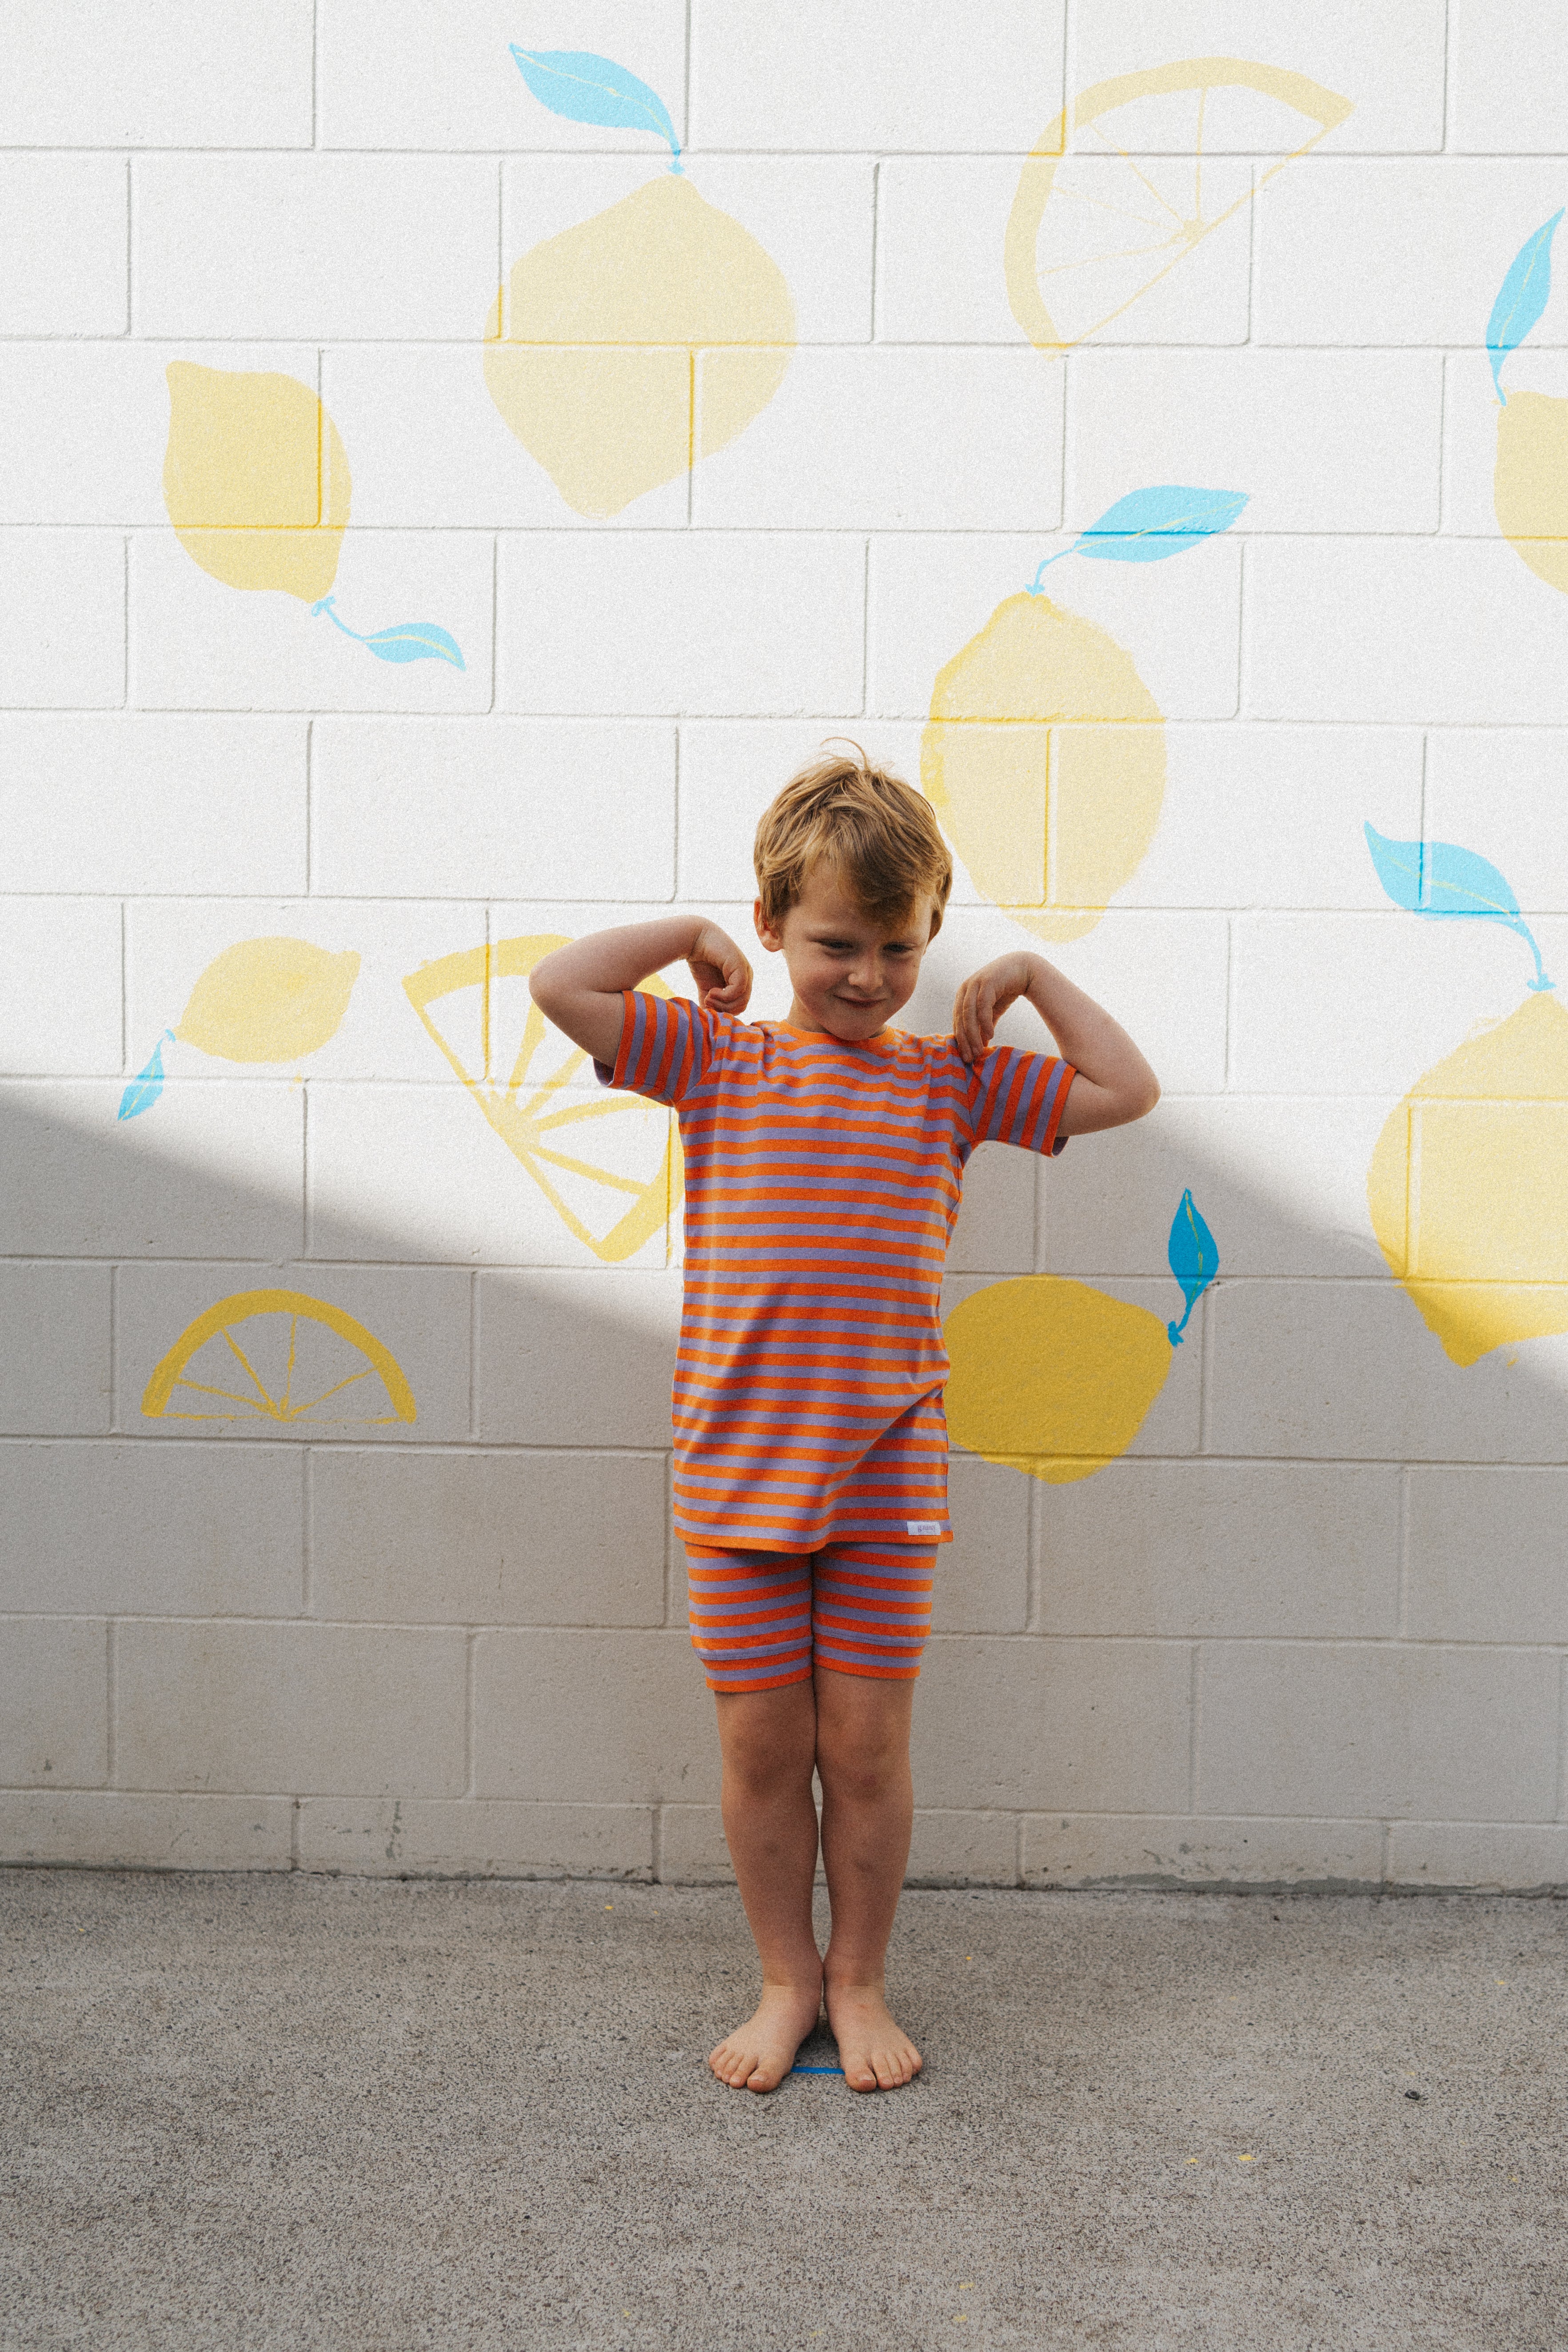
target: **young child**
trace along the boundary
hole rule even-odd
[[[930,1619],[936,1548],[949,1541],[939,1288],[965,1164],[977,1143],[997,1139],[1041,1153],[1148,1113],[1160,1092],[1151,1066],[1112,1018],[1037,954],[1004,954],[961,985],[950,1036],[912,1037],[889,1025],[910,997],[952,887],[952,861],[926,802],[862,758],[822,761],[787,784],[763,816],[755,840],[757,937],[784,960],[795,994],[784,1022],[743,1022],[752,973],[738,946],[713,923],[685,914],[587,936],[541,961],[531,982],[540,1009],[598,1062],[600,1078],[678,1109],[687,1171],[685,1301],[674,1393],[676,1522],[689,1556],[691,1635],[717,1698],[725,1833],[763,1973],[760,2005],[710,2056],[721,2081],[760,2093],[777,2087],[825,2002],[848,2085],[865,2091],[906,2084],[922,2061],[884,2000],[884,1960],[909,1852],[913,1798],[908,1749],[913,1690]],[[1062,1057],[991,1045],[996,1020],[1025,995],[1051,1032]],[[813,1769],[822,1786],[821,1846],[831,1902],[831,1939],[819,1955],[811,1914],[818,1838]],[[683,959],[700,1001],[657,999],[637,984]]]

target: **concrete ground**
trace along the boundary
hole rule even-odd
[[[0,1872],[5,2062],[0,2340],[6,2347],[1248,2347],[1559,2352],[1568,2339],[1563,2086],[1568,1907],[1528,1899],[926,1892],[906,1895],[895,1945],[894,1999],[926,2053],[926,2074],[905,2092],[858,2097],[834,2074],[795,2074],[770,2099],[722,2089],[705,2072],[706,2049],[750,2005],[753,1962],[733,1893],[639,1885]]]

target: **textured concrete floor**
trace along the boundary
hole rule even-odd
[[[928,2062],[908,2092],[858,2098],[836,2076],[795,2076],[769,2100],[723,2090],[705,2074],[705,2050],[746,2005],[753,1975],[742,1917],[728,1891],[618,1886],[0,1872],[5,2061],[0,2342],[7,2347],[1248,2347],[1560,2352],[1568,2338],[1563,2068],[1568,1907],[1542,1901],[929,1893],[906,1895],[896,1946],[895,1997]]]

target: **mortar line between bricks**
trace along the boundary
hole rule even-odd
[[[1451,0],[1444,0],[1441,82],[1441,105],[1442,136],[1440,152],[1447,154],[1449,151],[1450,132],[1450,58],[1452,6]]]

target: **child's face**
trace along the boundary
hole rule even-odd
[[[764,920],[759,900],[753,911],[758,936],[766,949],[783,953],[795,990],[788,1018],[792,1024],[854,1042],[875,1036],[904,1005],[913,993],[931,932],[931,903],[923,898],[890,928],[879,923],[846,891],[834,866],[820,862],[806,874],[799,900],[784,914],[776,929]]]

